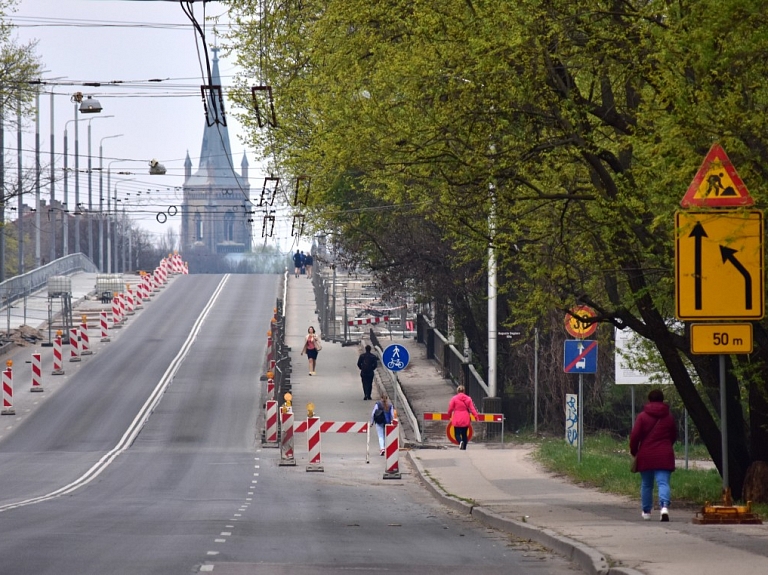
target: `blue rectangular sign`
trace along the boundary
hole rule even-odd
[[[564,371],[567,373],[596,373],[598,344],[596,340],[566,340],[564,348]]]

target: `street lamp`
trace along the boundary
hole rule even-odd
[[[100,119],[113,118],[115,115],[106,115],[88,119],[88,215],[88,255],[91,260],[93,260],[93,235],[92,216],[93,212],[92,189],[92,165],[91,142],[91,122],[95,119]],[[81,104],[81,113],[83,113],[82,109],[83,107]]]
[[[99,145],[99,269],[104,273],[104,242],[104,229],[103,206],[104,202],[103,191],[103,141],[106,139],[122,137],[124,134],[118,134],[101,138]]]
[[[115,235],[114,248],[114,271],[112,271],[111,249],[112,248],[110,224],[111,216],[109,188],[108,190],[107,225],[107,265],[108,273],[117,273],[118,267],[118,262],[117,235]],[[130,178],[116,183],[114,189],[114,205],[115,213],[118,214],[117,195],[118,184],[133,181],[137,178]],[[116,216],[114,227],[115,233],[117,228],[117,218]],[[108,170],[108,183],[109,181],[109,168]]]

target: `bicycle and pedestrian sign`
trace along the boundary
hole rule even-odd
[[[393,344],[384,349],[382,355],[382,364],[388,369],[392,371],[399,371],[406,368],[410,359],[408,350],[402,345]]]

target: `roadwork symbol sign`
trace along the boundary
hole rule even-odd
[[[762,210],[726,212],[676,212],[675,272],[676,284],[676,316],[682,320],[707,319],[750,319],[755,320],[763,318],[765,305],[763,239],[764,230]]]
[[[715,143],[712,146],[680,203],[683,208],[697,207],[721,207],[750,206],[754,204],[753,199],[724,150],[719,144]]]

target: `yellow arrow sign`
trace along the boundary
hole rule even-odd
[[[760,319],[764,316],[765,299],[764,290],[763,215],[761,211],[752,210],[744,212],[699,212],[689,211],[676,213],[676,255],[675,262],[676,294],[676,314],[679,319]]]

